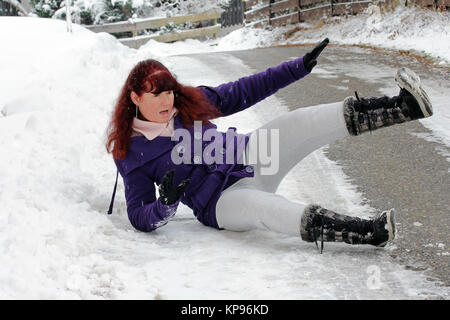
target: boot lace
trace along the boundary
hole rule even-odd
[[[345,229],[349,232],[354,232],[363,237],[369,235],[373,232],[373,220],[352,220],[354,219],[343,222],[348,225],[346,229],[345,227],[342,231]],[[314,241],[319,252],[321,254],[323,253],[324,245],[324,226],[326,225],[324,215],[321,213],[316,216],[318,220],[314,221],[314,228],[312,233]],[[320,249],[318,243],[318,238],[316,230],[320,230]]]
[[[324,227],[324,221],[322,213],[320,216],[319,214],[320,220],[320,236],[321,246],[319,250],[319,248],[317,240],[316,233],[317,232],[313,231],[314,243],[315,241],[316,246],[320,253],[321,254],[323,253],[324,243],[323,237]]]
[[[364,114],[368,116],[368,126],[370,134],[372,133],[372,125],[368,114],[368,110],[370,103],[370,101],[365,100],[367,99],[362,100],[360,99],[358,94],[356,90],[355,92],[355,96],[358,102],[360,107],[358,111],[358,122],[357,120],[358,132],[362,131],[361,130],[361,124],[364,123]]]

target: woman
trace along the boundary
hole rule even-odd
[[[226,133],[218,132],[210,120],[240,112],[271,95],[280,89],[308,75],[317,63],[317,57],[330,41],[326,39],[304,56],[257,74],[215,87],[191,87],[180,84],[163,64],[153,60],[142,61],[131,71],[121,92],[109,128],[107,151],[111,152],[124,182],[128,214],[131,224],[138,230],[151,231],[164,225],[173,217],[180,201],[190,207],[197,219],[205,225],[220,229],[243,231],[257,228],[301,236],[303,240],[311,242],[324,241],[340,241],[352,244],[366,244],[384,246],[395,237],[394,210],[389,210],[380,213],[370,220],[342,215],[316,205],[294,203],[274,193],[284,176],[309,153],[337,139],[432,115],[432,106],[416,75],[406,68],[399,69],[395,77],[400,89],[399,96],[364,99],[349,97],[342,102],[300,109],[281,115],[250,134],[239,134],[231,127]],[[275,141],[280,155],[275,172],[264,173],[264,163],[256,157],[258,133],[264,130],[276,130]],[[159,198],[156,198],[155,182],[159,187]],[[108,214],[112,211],[115,189]]]

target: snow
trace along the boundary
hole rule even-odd
[[[251,73],[251,69],[238,59],[223,53],[223,60],[229,72],[219,71],[197,59],[183,54],[255,48],[277,40],[265,30],[240,29],[221,39],[204,42],[189,40],[173,44],[150,43],[139,50],[128,49],[107,33],[95,34],[74,24],[72,34],[67,33],[65,22],[49,19],[1,17],[0,22],[0,39],[9,46],[3,46],[0,57],[0,145],[2,150],[0,178],[0,298],[9,299],[304,299],[420,299],[446,296],[448,292],[428,281],[423,273],[406,270],[387,258],[386,251],[396,248],[392,246],[383,249],[327,243],[324,255],[319,255],[314,244],[305,243],[298,238],[261,231],[237,233],[207,228],[196,221],[189,209],[181,204],[172,222],[150,234],[135,231],[127,219],[122,180],[118,184],[114,213],[106,215],[117,169],[104,147],[106,127],[116,98],[129,71],[138,61],[148,58],[160,59],[183,83],[216,85]],[[323,205],[348,212],[361,212],[365,217],[374,213],[337,165],[324,156],[323,149],[313,153],[291,172],[278,190],[291,200],[320,201]],[[287,112],[287,107],[273,96],[260,103],[257,114],[253,109],[216,121],[221,131],[233,125],[243,132],[253,130],[279,112]],[[448,109],[438,108],[437,116],[422,123],[433,128],[433,137],[449,144]],[[314,184],[325,176],[334,182],[326,187]],[[318,69],[326,77],[331,73]]]

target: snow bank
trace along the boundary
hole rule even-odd
[[[114,234],[114,224],[99,212],[104,211],[113,182],[115,167],[105,152],[103,145],[105,127],[120,85],[133,62],[125,56],[131,52],[108,34],[96,34],[74,25],[74,34],[67,34],[65,22],[48,19],[3,17],[0,20],[0,38],[9,45],[2,48],[0,63],[0,112],[0,144],[2,148],[0,183],[0,201],[1,205],[0,226],[1,267],[0,278],[0,296],[7,298],[89,298],[89,287],[96,287],[109,279],[94,279],[85,284],[79,282],[81,296],[60,287],[62,283],[74,288],[74,279],[88,267],[97,265],[105,259],[100,255],[91,254],[90,248],[92,243],[105,241],[104,229]]]

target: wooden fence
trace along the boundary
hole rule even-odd
[[[279,26],[320,19],[324,17],[328,17],[342,15],[353,15],[359,13],[368,7],[374,1],[368,0],[244,0],[245,20],[246,24],[258,27],[267,25],[274,26]],[[450,0],[409,0],[411,3],[425,7],[445,9],[450,10]]]
[[[443,11],[445,10],[450,11],[450,0],[407,0],[407,3],[409,3],[424,7],[426,7]]]
[[[138,48],[147,42],[151,39],[162,42],[171,42],[183,39],[207,36],[215,37],[218,32],[220,31],[221,25],[217,23],[217,20],[220,16],[220,12],[216,10],[212,10],[204,13],[194,15],[182,16],[178,16],[167,18],[152,18],[127,21],[101,25],[85,25],[84,27],[94,32],[120,33],[127,32],[132,32],[132,37],[118,39],[119,41],[128,46],[134,48]],[[187,23],[193,23],[196,22],[207,25],[210,24],[209,26],[156,35],[144,35],[138,36],[138,31],[149,29],[154,29],[173,24],[176,25]]]

